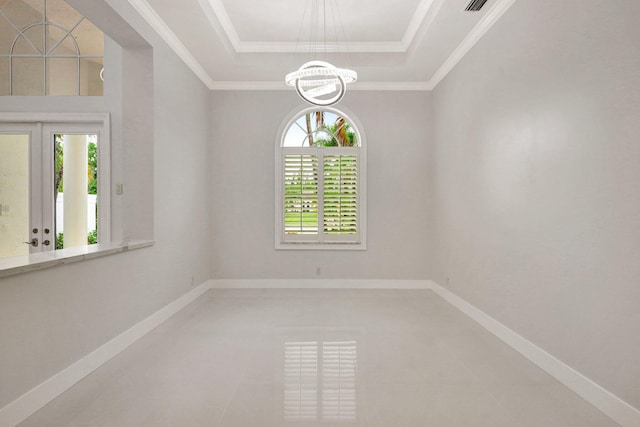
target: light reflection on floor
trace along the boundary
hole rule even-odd
[[[361,427],[615,427],[615,423],[430,291],[338,290],[281,290],[215,290],[207,293],[25,421],[20,427]]]
[[[357,373],[357,341],[311,341],[309,342],[286,342],[284,346],[284,393],[283,404],[284,419],[288,421],[355,421],[357,417],[356,391]]]

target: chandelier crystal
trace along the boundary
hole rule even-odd
[[[320,106],[327,106],[336,104],[343,98],[346,92],[346,84],[357,81],[357,73],[352,70],[338,68],[327,62],[323,61],[309,61],[301,66],[297,71],[287,74],[285,78],[286,84],[295,88],[299,96],[309,103]]]

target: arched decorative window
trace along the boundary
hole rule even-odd
[[[99,96],[103,94],[103,83],[102,78],[104,47],[104,35],[95,25],[62,0],[2,0],[0,4],[0,95],[28,96],[61,95],[90,95]]]
[[[351,117],[343,112],[334,108],[311,107],[297,113],[281,127],[278,138],[278,147],[276,155],[276,248],[283,249],[295,248],[310,249],[365,249],[366,214],[365,210],[366,180],[366,162],[364,134]]]

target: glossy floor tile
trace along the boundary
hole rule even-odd
[[[464,427],[605,427],[618,425],[430,291],[332,290],[212,290],[21,424],[20,427],[138,427],[167,426],[246,427],[296,426]]]

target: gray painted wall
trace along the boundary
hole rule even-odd
[[[431,166],[430,243],[430,277],[636,407],[640,407],[640,285],[640,94],[639,3],[635,0],[600,1],[592,0],[519,0],[438,87],[434,93],[435,143]]]
[[[235,279],[355,278],[360,279],[427,279],[427,271],[425,266],[427,197],[424,188],[427,177],[427,145],[432,131],[431,120],[430,95],[425,92],[349,92],[340,105],[353,112],[364,128],[368,146],[368,249],[364,251],[299,251],[274,249],[275,196],[274,191],[274,154],[277,129],[294,109],[306,107],[293,91],[271,92],[214,92],[211,119],[213,134],[212,176],[213,254],[214,278]]]
[[[209,123],[210,93],[192,73],[136,14],[126,1],[109,1],[153,46],[153,78],[142,76],[152,85],[153,105],[146,99],[125,102],[129,94],[113,92],[103,98],[89,98],[78,100],[71,98],[3,98],[0,107],[1,111],[111,111],[114,115],[114,137],[120,145],[114,152],[114,173],[122,179],[129,202],[116,199],[113,204],[121,214],[114,217],[115,222],[122,221],[125,237],[149,237],[152,229],[157,244],[150,248],[26,274],[0,279],[0,408],[191,289],[192,283],[199,284],[210,278],[210,230]],[[139,192],[141,188],[149,191],[142,199],[153,207],[152,217],[132,201],[131,192]],[[124,52],[121,65],[138,64],[133,50]],[[125,81],[125,89],[140,91],[140,87],[132,87],[136,79]],[[151,120],[152,128],[139,128],[148,121],[144,116],[144,110]],[[112,69],[107,76],[117,79],[121,72]],[[145,145],[152,137],[152,151]],[[106,66],[119,66],[117,61]]]
[[[113,201],[124,237],[135,237],[137,225],[147,237],[152,227],[157,244],[150,248],[0,280],[0,408],[190,289],[209,278],[311,278],[434,279],[635,406],[640,408],[640,334],[640,289],[640,205],[639,176],[640,56],[638,51],[640,4],[632,0],[614,2],[534,0],[519,0],[433,93],[350,92],[343,104],[357,115],[368,138],[368,251],[275,251],[274,246],[274,155],[276,130],[287,114],[302,105],[293,92],[209,92],[130,8],[127,0],[107,0],[153,47],[153,124],[147,135],[125,124],[136,105],[123,105],[126,94],[76,101],[53,99],[1,99],[1,111],[111,111],[121,146],[113,153],[121,162],[114,167],[128,189],[154,188],[147,204],[154,207],[152,226],[147,212],[118,199]],[[154,134],[150,176],[136,171],[132,157],[149,134]]]

